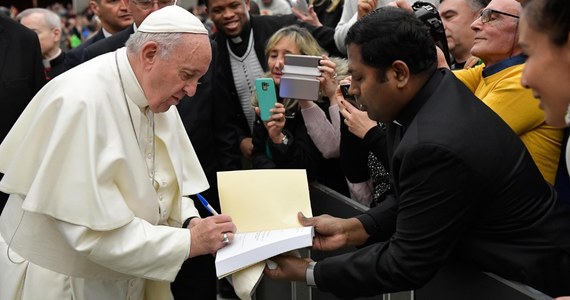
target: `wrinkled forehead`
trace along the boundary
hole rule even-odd
[[[503,12],[508,13],[519,16],[522,14],[522,7],[520,3],[515,0],[492,0],[487,6],[486,8],[497,10]]]
[[[202,34],[183,34],[181,44],[175,50],[182,54],[182,67],[199,69],[201,71],[206,71],[209,65],[212,58],[212,50],[210,42],[208,35]]]

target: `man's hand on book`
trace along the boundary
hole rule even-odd
[[[326,214],[310,218],[306,218],[300,211],[298,214],[298,219],[303,226],[313,226],[315,231],[315,235],[313,243],[313,249],[325,251],[329,251],[338,249],[349,246],[356,246],[361,245],[367,240],[369,236],[366,232],[361,222],[355,218],[346,219],[333,217]]]
[[[270,259],[277,264],[277,268],[271,269],[266,266],[264,270],[265,275],[272,279],[280,280],[293,281],[297,281],[306,282],[306,274],[307,268],[309,264],[312,260],[308,258],[300,258],[295,256],[289,255],[279,255]]]
[[[203,219],[199,219],[199,222],[191,222],[189,227],[191,234],[191,244],[189,257],[193,257],[210,253],[212,255],[229,243],[223,242],[225,235],[230,240],[230,244],[233,239],[236,231],[236,227],[229,215],[219,214],[221,215],[212,216]]]

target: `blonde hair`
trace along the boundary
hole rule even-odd
[[[325,50],[321,47],[313,36],[307,30],[296,25],[290,25],[292,26],[285,27],[279,30],[272,35],[268,41],[265,48],[265,53],[266,57],[269,57],[271,52],[281,39],[287,38],[294,42],[299,47],[301,55],[307,55],[320,56],[323,54],[327,54]],[[348,75],[348,67],[347,60],[342,58],[330,57],[330,60],[336,63],[336,71],[341,80]],[[283,104],[287,110],[295,108],[297,105],[297,100],[291,99],[283,99]],[[254,92],[251,97],[251,103],[253,107],[258,107],[258,102],[256,93]],[[271,73],[270,71],[261,76],[264,78],[271,78]]]
[[[265,54],[266,58],[269,57],[271,50],[273,50],[279,41],[280,41],[284,38],[288,38],[292,41],[299,47],[301,55],[308,55],[321,56],[322,54],[326,54],[326,51],[320,46],[315,38],[311,34],[307,29],[300,27],[296,25],[292,25],[283,28],[274,33],[269,39],[266,45],[265,50]]]

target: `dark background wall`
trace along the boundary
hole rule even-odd
[[[54,3],[58,2],[64,5],[65,6],[72,3],[72,0],[0,0],[0,6],[4,6],[8,8],[12,6],[14,6],[20,11],[21,11],[27,8],[36,7],[40,7],[44,8]]]

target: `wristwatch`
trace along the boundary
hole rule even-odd
[[[309,287],[316,287],[316,282],[314,276],[314,268],[317,262],[313,261],[311,262],[310,262],[306,270],[306,282]]]
[[[282,144],[287,145],[288,145],[289,140],[286,133],[282,132],[283,136],[282,140]]]

